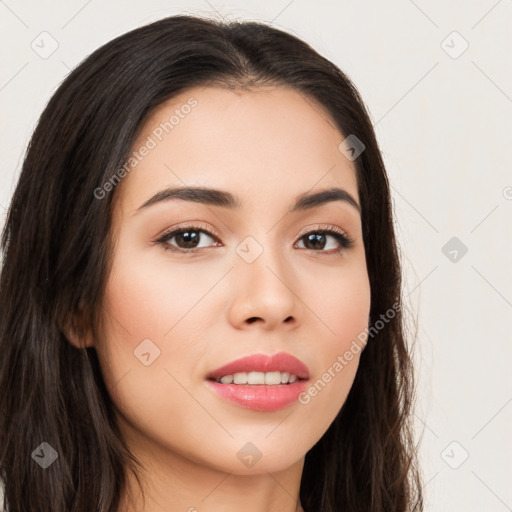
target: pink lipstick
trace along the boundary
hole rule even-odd
[[[296,401],[299,394],[305,390],[309,376],[309,369],[302,361],[287,353],[281,352],[271,356],[259,354],[241,358],[225,365],[211,372],[207,376],[206,384],[218,395],[222,398],[245,408],[266,412],[276,411],[285,407]]]

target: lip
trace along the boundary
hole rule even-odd
[[[309,369],[302,361],[289,354],[281,352],[270,356],[263,354],[258,354],[238,359],[211,372],[207,375],[205,383],[211,389],[220,397],[235,404],[245,408],[263,412],[273,412],[288,406],[297,401],[298,396],[307,388],[309,377]],[[295,375],[300,379],[291,384],[269,385],[247,385],[223,384],[216,381],[223,376],[241,372],[252,372],[250,371],[265,372],[270,372],[274,371],[285,372]]]
[[[300,379],[309,379],[309,369],[304,363],[295,357],[285,352],[280,352],[270,356],[263,354],[257,354],[241,358],[231,362],[211,372],[207,375],[207,379],[213,379],[217,380],[226,375],[232,375],[236,373],[256,371],[257,372],[271,372],[275,371],[293,373]]]

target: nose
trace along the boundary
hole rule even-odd
[[[246,258],[237,256],[231,278],[230,294],[232,290],[232,299],[229,314],[230,321],[237,328],[246,328],[254,324],[259,325],[265,330],[275,329],[282,325],[288,329],[294,329],[299,325],[303,308],[303,303],[297,292],[299,279],[294,273],[283,254],[266,246],[261,253],[251,262]]]

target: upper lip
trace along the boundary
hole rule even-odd
[[[260,354],[256,354],[240,358],[212,371],[207,375],[207,379],[213,379],[217,380],[227,375],[232,375],[243,372],[273,372],[278,371],[282,373],[286,372],[295,375],[300,379],[309,379],[309,369],[304,363],[295,357],[285,352],[280,352],[272,355]]]

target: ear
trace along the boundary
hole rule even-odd
[[[86,317],[82,303],[80,303],[80,309],[78,313],[68,315],[60,324],[60,329],[68,341],[74,346],[79,349],[93,347],[94,345],[94,341],[92,331],[86,320]]]

